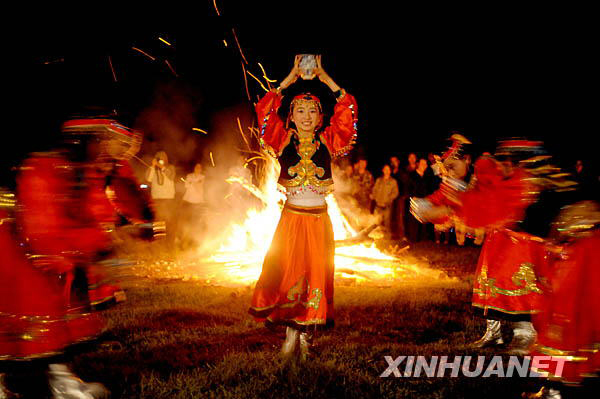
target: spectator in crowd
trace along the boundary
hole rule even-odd
[[[433,192],[431,180],[427,175],[428,164],[426,159],[420,158],[416,164],[416,169],[409,174],[409,186],[408,191],[409,197],[416,197],[423,198],[432,193]],[[412,214],[408,213],[406,227],[406,234],[408,239],[412,242],[416,242],[427,239],[427,232],[432,228],[431,224],[421,224]]]
[[[391,177],[391,169],[389,165],[385,165],[382,170],[383,176],[378,178],[375,184],[370,198],[375,201],[375,214],[381,217],[381,223],[384,228],[387,237],[391,232],[391,227],[393,204],[394,200],[398,197],[398,186],[396,180]]]
[[[361,158],[358,162],[358,171],[354,173],[354,178],[356,186],[356,192],[355,197],[358,202],[360,207],[366,210],[370,210],[371,199],[370,197],[373,185],[373,177],[371,173],[367,170],[367,159]]]
[[[415,153],[410,153],[407,158],[408,162],[406,169],[406,172],[409,174],[414,171],[417,167],[417,157]]]
[[[405,205],[407,200],[408,174],[405,169],[401,167],[400,160],[397,156],[392,156],[390,159],[391,171],[391,175],[396,181],[398,188],[398,196],[394,201],[392,205],[391,232],[393,240],[401,239],[405,237],[405,215],[406,209]]]
[[[163,151],[158,151],[153,159],[151,164],[146,173],[146,180],[150,183],[151,189],[151,196],[154,201],[157,220],[164,221],[166,225],[166,238],[167,244],[170,248],[174,238],[174,227],[173,220],[175,193],[175,167],[169,163],[167,154]]]
[[[206,225],[205,217],[206,209],[204,191],[205,176],[200,163],[196,163],[193,172],[187,175],[184,182],[186,191],[183,197],[179,214],[179,224],[180,237],[183,248],[188,247],[197,243],[197,238],[203,235]]]

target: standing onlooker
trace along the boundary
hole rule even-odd
[[[169,164],[166,152],[162,151],[158,151],[146,173],[146,180],[151,184],[151,196],[155,205],[156,216],[157,220],[166,222],[166,238],[169,247],[174,239],[173,230],[174,229],[172,216],[174,211],[175,187],[175,170],[174,166]]]
[[[406,168],[406,172],[410,174],[412,172],[417,169],[417,157],[415,153],[409,153],[408,158],[407,157],[408,163]]]
[[[390,158],[391,170],[391,176],[396,180],[398,188],[398,196],[394,201],[392,205],[392,217],[391,226],[392,239],[401,239],[405,237],[405,204],[407,200],[408,179],[408,175],[405,169],[401,167],[400,160],[397,156],[393,156]]]
[[[373,177],[371,173],[367,170],[367,160],[363,158],[358,161],[358,171],[354,173],[354,177],[356,184],[356,192],[355,196],[358,202],[360,207],[366,210],[370,211],[371,198],[370,197],[373,185]]]
[[[427,174],[428,164],[426,159],[422,158],[416,163],[416,169],[410,173],[409,196],[414,197],[423,198],[432,193],[430,179]],[[427,238],[427,231],[431,224],[421,224],[412,214],[408,213],[406,227],[407,238],[413,242],[421,241]]]
[[[382,218],[381,222],[387,234],[391,233],[392,207],[393,202],[398,196],[398,186],[396,180],[391,177],[391,169],[389,165],[385,165],[382,170],[383,176],[378,178],[374,186],[371,198],[376,202],[375,214]]]
[[[197,243],[196,237],[200,236],[204,233],[205,227],[205,208],[204,188],[205,176],[202,171],[202,164],[196,163],[193,172],[188,174],[185,179],[185,186],[186,190],[182,200],[178,224],[182,242],[184,246],[193,245]]]

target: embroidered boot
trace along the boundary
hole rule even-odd
[[[54,399],[106,399],[110,397],[110,393],[101,383],[86,383],[73,374],[65,364],[50,364],[48,373],[50,389]]]
[[[300,332],[296,329],[291,327],[287,327],[286,332],[286,339],[283,344],[281,351],[281,355],[288,358],[293,356],[298,346]]]
[[[486,319],[486,330],[483,336],[478,340],[471,344],[471,347],[478,348],[482,348],[490,346],[498,345],[502,345],[503,341],[500,328],[501,328],[501,321],[497,320]]]
[[[512,322],[513,332],[513,338],[507,350],[508,353],[512,355],[519,355],[523,356],[529,354],[531,348],[535,342],[537,335],[532,323],[527,321]]]

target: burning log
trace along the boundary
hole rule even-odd
[[[378,224],[373,224],[365,229],[364,229],[354,236],[347,239],[341,240],[335,240],[335,247],[341,247],[354,245],[359,244],[365,242],[371,242],[373,241],[369,236],[370,233],[378,227]]]

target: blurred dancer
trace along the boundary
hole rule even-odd
[[[545,370],[542,365],[537,372],[550,372],[549,379],[543,391],[543,397],[557,399],[561,399],[561,391],[565,385],[574,386],[581,386],[585,377],[597,377],[600,370],[600,320],[597,316],[600,312],[600,259],[597,255],[600,244],[600,204],[594,201],[587,200],[563,207],[558,217],[553,223],[551,236],[553,240],[552,259],[550,270],[550,288],[543,307],[543,313],[537,322],[538,330],[538,342],[534,350],[534,354],[566,360],[561,375],[555,375],[556,369]],[[585,196],[591,194],[581,187],[580,192]]]
[[[300,74],[299,57],[295,58],[294,68],[278,89],[267,93],[256,106],[258,119],[261,123],[261,142],[269,152],[278,157],[281,168],[279,183],[285,187],[287,200],[253,296],[250,312],[258,320],[287,326],[287,335],[281,351],[284,356],[292,356],[299,346],[302,359],[308,355],[308,332],[310,327],[331,326],[333,322],[334,243],[332,226],[327,211],[325,196],[332,188],[331,158],[344,155],[352,148],[356,135],[356,103],[353,97],[338,86],[322,68],[318,56],[316,76],[333,91],[338,100],[328,126],[323,126],[323,112],[320,99],[308,92],[293,97],[288,112],[279,108],[284,98],[280,92],[296,81]],[[284,112],[282,116],[277,111]]]
[[[413,197],[410,201],[411,205],[411,212],[420,222],[433,222],[437,238],[442,231],[448,234],[450,228],[456,227],[456,235],[458,244],[463,246],[465,237],[465,227],[456,221],[455,212],[460,205],[459,194],[467,189],[467,184],[464,180],[468,169],[466,158],[461,154],[465,144],[470,144],[470,141],[460,134],[453,134],[450,139],[453,143],[450,147],[441,157],[434,155],[434,164],[432,168],[441,180],[440,186],[434,193],[424,198]],[[481,228],[478,237],[482,238]]]
[[[482,338],[472,345],[476,347],[503,344],[500,329],[501,321],[510,322],[513,329],[513,338],[508,348],[509,354],[524,355],[529,353],[536,339],[537,334],[531,318],[542,311],[547,284],[549,261],[545,240],[538,222],[530,224],[530,211],[539,200],[542,190],[567,189],[574,183],[555,178],[557,169],[548,164],[549,156],[545,155],[541,142],[522,140],[508,140],[500,143],[495,157],[483,156],[475,163],[475,175],[476,183],[459,197],[461,205],[456,214],[466,226],[474,228],[487,228],[486,239],[479,258],[473,291],[473,306],[480,311],[486,319],[486,331]]]
[[[97,313],[91,313],[92,305],[118,301],[120,289],[105,282],[104,275],[97,266],[111,251],[111,233],[124,219],[152,230],[152,213],[149,202],[140,188],[127,161],[139,148],[142,136],[109,118],[72,119],[63,125],[65,146],[54,152],[34,154],[24,162],[17,180],[17,209],[1,210],[0,237],[0,360],[39,360],[46,365],[50,390],[54,398],[95,398],[108,396],[107,390],[99,384],[84,383],[69,370],[64,350],[74,344],[96,337],[103,330],[103,323]]]

